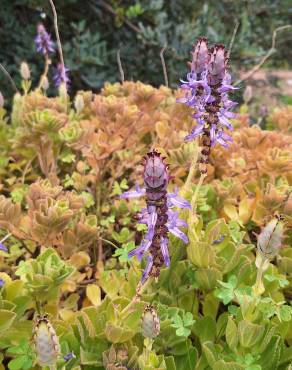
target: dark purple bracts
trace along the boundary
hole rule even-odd
[[[233,130],[233,126],[228,119],[234,118],[235,114],[229,111],[237,104],[229,99],[228,92],[235,89],[231,84],[231,75],[227,72],[228,64],[228,54],[223,45],[217,43],[213,48],[208,48],[208,43],[206,38],[199,38],[192,53],[191,71],[187,76],[187,81],[182,81],[181,87],[185,92],[185,96],[176,101],[183,103],[195,110],[193,117],[197,120],[197,125],[193,128],[190,134],[185,137],[185,141],[191,141],[197,137],[201,137],[202,149],[201,151],[200,168],[201,173],[207,173],[206,165],[209,161],[211,147],[217,143],[227,148],[229,143],[233,139],[226,133],[226,129]]]
[[[161,269],[163,265],[169,267],[170,261],[168,247],[168,233],[170,232],[181,239],[187,244],[188,238],[178,227],[187,227],[186,223],[179,219],[178,212],[173,211],[172,207],[186,208],[190,208],[190,204],[176,193],[168,193],[167,188],[170,178],[168,172],[168,167],[161,156],[157,151],[153,150],[144,157],[144,176],[145,189],[141,189],[138,185],[134,191],[129,191],[122,194],[121,198],[131,198],[135,197],[146,196],[146,200],[147,208],[141,210],[138,216],[140,223],[146,224],[148,228],[141,245],[130,252],[128,257],[137,256],[140,261],[144,255],[147,259],[147,264],[142,276],[142,284],[146,281],[149,276],[158,277]]]

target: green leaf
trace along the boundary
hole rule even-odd
[[[76,156],[70,149],[66,149],[62,152],[61,153],[59,157],[60,158],[62,162],[67,163],[71,163],[75,160]]]
[[[7,310],[1,309],[0,310],[0,333],[2,333],[8,329],[12,324],[14,320],[16,317],[16,313]]]
[[[229,316],[226,328],[226,341],[228,345],[233,352],[236,352],[237,347],[238,343],[238,336],[237,327],[233,319]]]
[[[83,191],[81,194],[85,201],[85,207],[88,208],[92,207],[95,203],[95,201],[93,195],[90,193]]]
[[[21,356],[20,356],[10,361],[8,364],[9,369],[14,370],[24,369],[28,367],[25,367],[25,364],[27,364],[27,356],[25,355]]]

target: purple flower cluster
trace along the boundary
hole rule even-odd
[[[193,116],[196,120],[197,124],[192,130],[190,134],[185,137],[185,141],[191,141],[197,137],[201,137],[203,146],[201,159],[201,163],[207,165],[211,148],[217,143],[224,147],[228,147],[228,142],[232,141],[231,136],[226,133],[226,129],[233,130],[233,127],[229,119],[234,118],[235,114],[229,111],[237,104],[230,100],[228,94],[230,91],[235,89],[231,84],[231,75],[227,72],[228,62],[228,54],[223,45],[217,43],[213,48],[208,48],[208,43],[206,38],[199,38],[192,53],[191,71],[187,75],[187,80],[182,82],[181,88],[185,91],[185,96],[176,101],[183,103],[195,110]],[[207,171],[205,167],[201,172],[204,173]]]
[[[51,38],[51,36],[46,30],[43,24],[39,24],[37,28],[37,35],[35,38],[35,42],[36,48],[38,52],[44,55],[49,55],[49,54],[54,52],[55,51],[54,44]]]
[[[179,214],[173,209],[174,207],[191,209],[190,204],[184,199],[178,196],[177,192],[173,193],[167,193],[167,187],[170,179],[167,166],[161,156],[157,151],[153,150],[144,157],[144,178],[145,188],[141,188],[136,186],[135,190],[126,192],[121,195],[121,198],[125,198],[129,199],[144,196],[146,197],[147,208],[142,209],[138,215],[139,223],[147,225],[147,231],[140,245],[129,253],[129,257],[137,256],[140,262],[143,256],[146,256],[147,264],[142,276],[142,284],[146,281],[149,276],[155,277],[159,276],[161,267],[165,264],[168,268],[170,261],[168,246],[169,241],[168,236],[169,232],[181,239],[184,243],[188,243],[188,238],[180,229],[180,227],[187,227],[187,223],[179,219]]]
[[[65,83],[66,87],[68,88],[70,84],[70,79],[68,73],[69,75],[69,69],[62,65],[62,63],[58,63],[57,67],[54,72],[53,79],[54,82],[56,87],[58,87],[63,83]]]

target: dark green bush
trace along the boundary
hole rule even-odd
[[[289,0],[217,1],[148,0],[134,1],[108,0],[87,0],[82,2],[75,0],[56,0],[55,4],[58,11],[60,33],[64,50],[65,62],[72,71],[71,76],[73,80],[71,92],[88,88],[98,90],[105,81],[116,81],[119,76],[117,64],[117,49],[121,50],[121,56],[126,78],[150,83],[156,86],[164,82],[159,54],[162,47],[167,44],[165,55],[171,86],[177,86],[179,76],[184,77],[190,46],[197,36],[204,35],[212,42],[229,43],[236,21],[240,23],[233,49],[233,64],[237,64],[242,68],[247,68],[256,63],[270,46],[272,33],[275,28],[289,23]],[[42,15],[46,14],[44,22],[49,31],[53,33],[52,16],[49,1],[33,0],[3,0],[1,5],[0,22],[0,36],[1,42],[0,59],[18,83],[19,78],[17,68],[22,60],[26,60],[31,68],[34,76],[39,75],[42,67],[42,58],[32,52],[37,22],[42,20]],[[277,52],[269,63],[274,66],[287,66],[292,59],[291,50],[288,46],[292,36],[290,30],[282,32],[277,41]],[[8,81],[1,75],[0,86],[2,92]],[[4,94],[8,94],[7,88]]]

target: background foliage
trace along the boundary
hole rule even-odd
[[[116,81],[119,77],[116,59],[117,52],[119,48],[127,80],[139,80],[158,86],[164,82],[159,54],[162,47],[168,45],[165,54],[171,86],[177,86],[179,78],[184,76],[191,45],[199,35],[204,35],[212,42],[222,42],[228,45],[236,22],[240,23],[232,54],[233,65],[237,71],[255,64],[271,45],[271,36],[274,29],[289,23],[289,0],[218,1],[214,0],[208,1],[193,0],[185,1],[167,0],[134,1],[108,0],[90,0],[82,1],[82,7],[79,0],[56,0],[59,18],[59,25],[66,63],[72,71],[71,77],[73,78],[71,93],[80,89],[100,89],[105,81]],[[40,74],[42,67],[41,58],[32,53],[37,21],[43,20],[41,15],[46,13],[45,24],[53,35],[52,16],[48,1],[36,0],[2,0],[0,16],[0,34],[1,42],[0,59],[17,81],[19,79],[18,66],[22,60],[27,60],[35,76]],[[287,67],[292,59],[291,48],[287,46],[291,41],[291,32],[283,31],[277,43],[277,53],[269,65]],[[7,85],[7,81],[1,76],[0,91]],[[10,87],[6,90],[6,95],[11,92]]]

